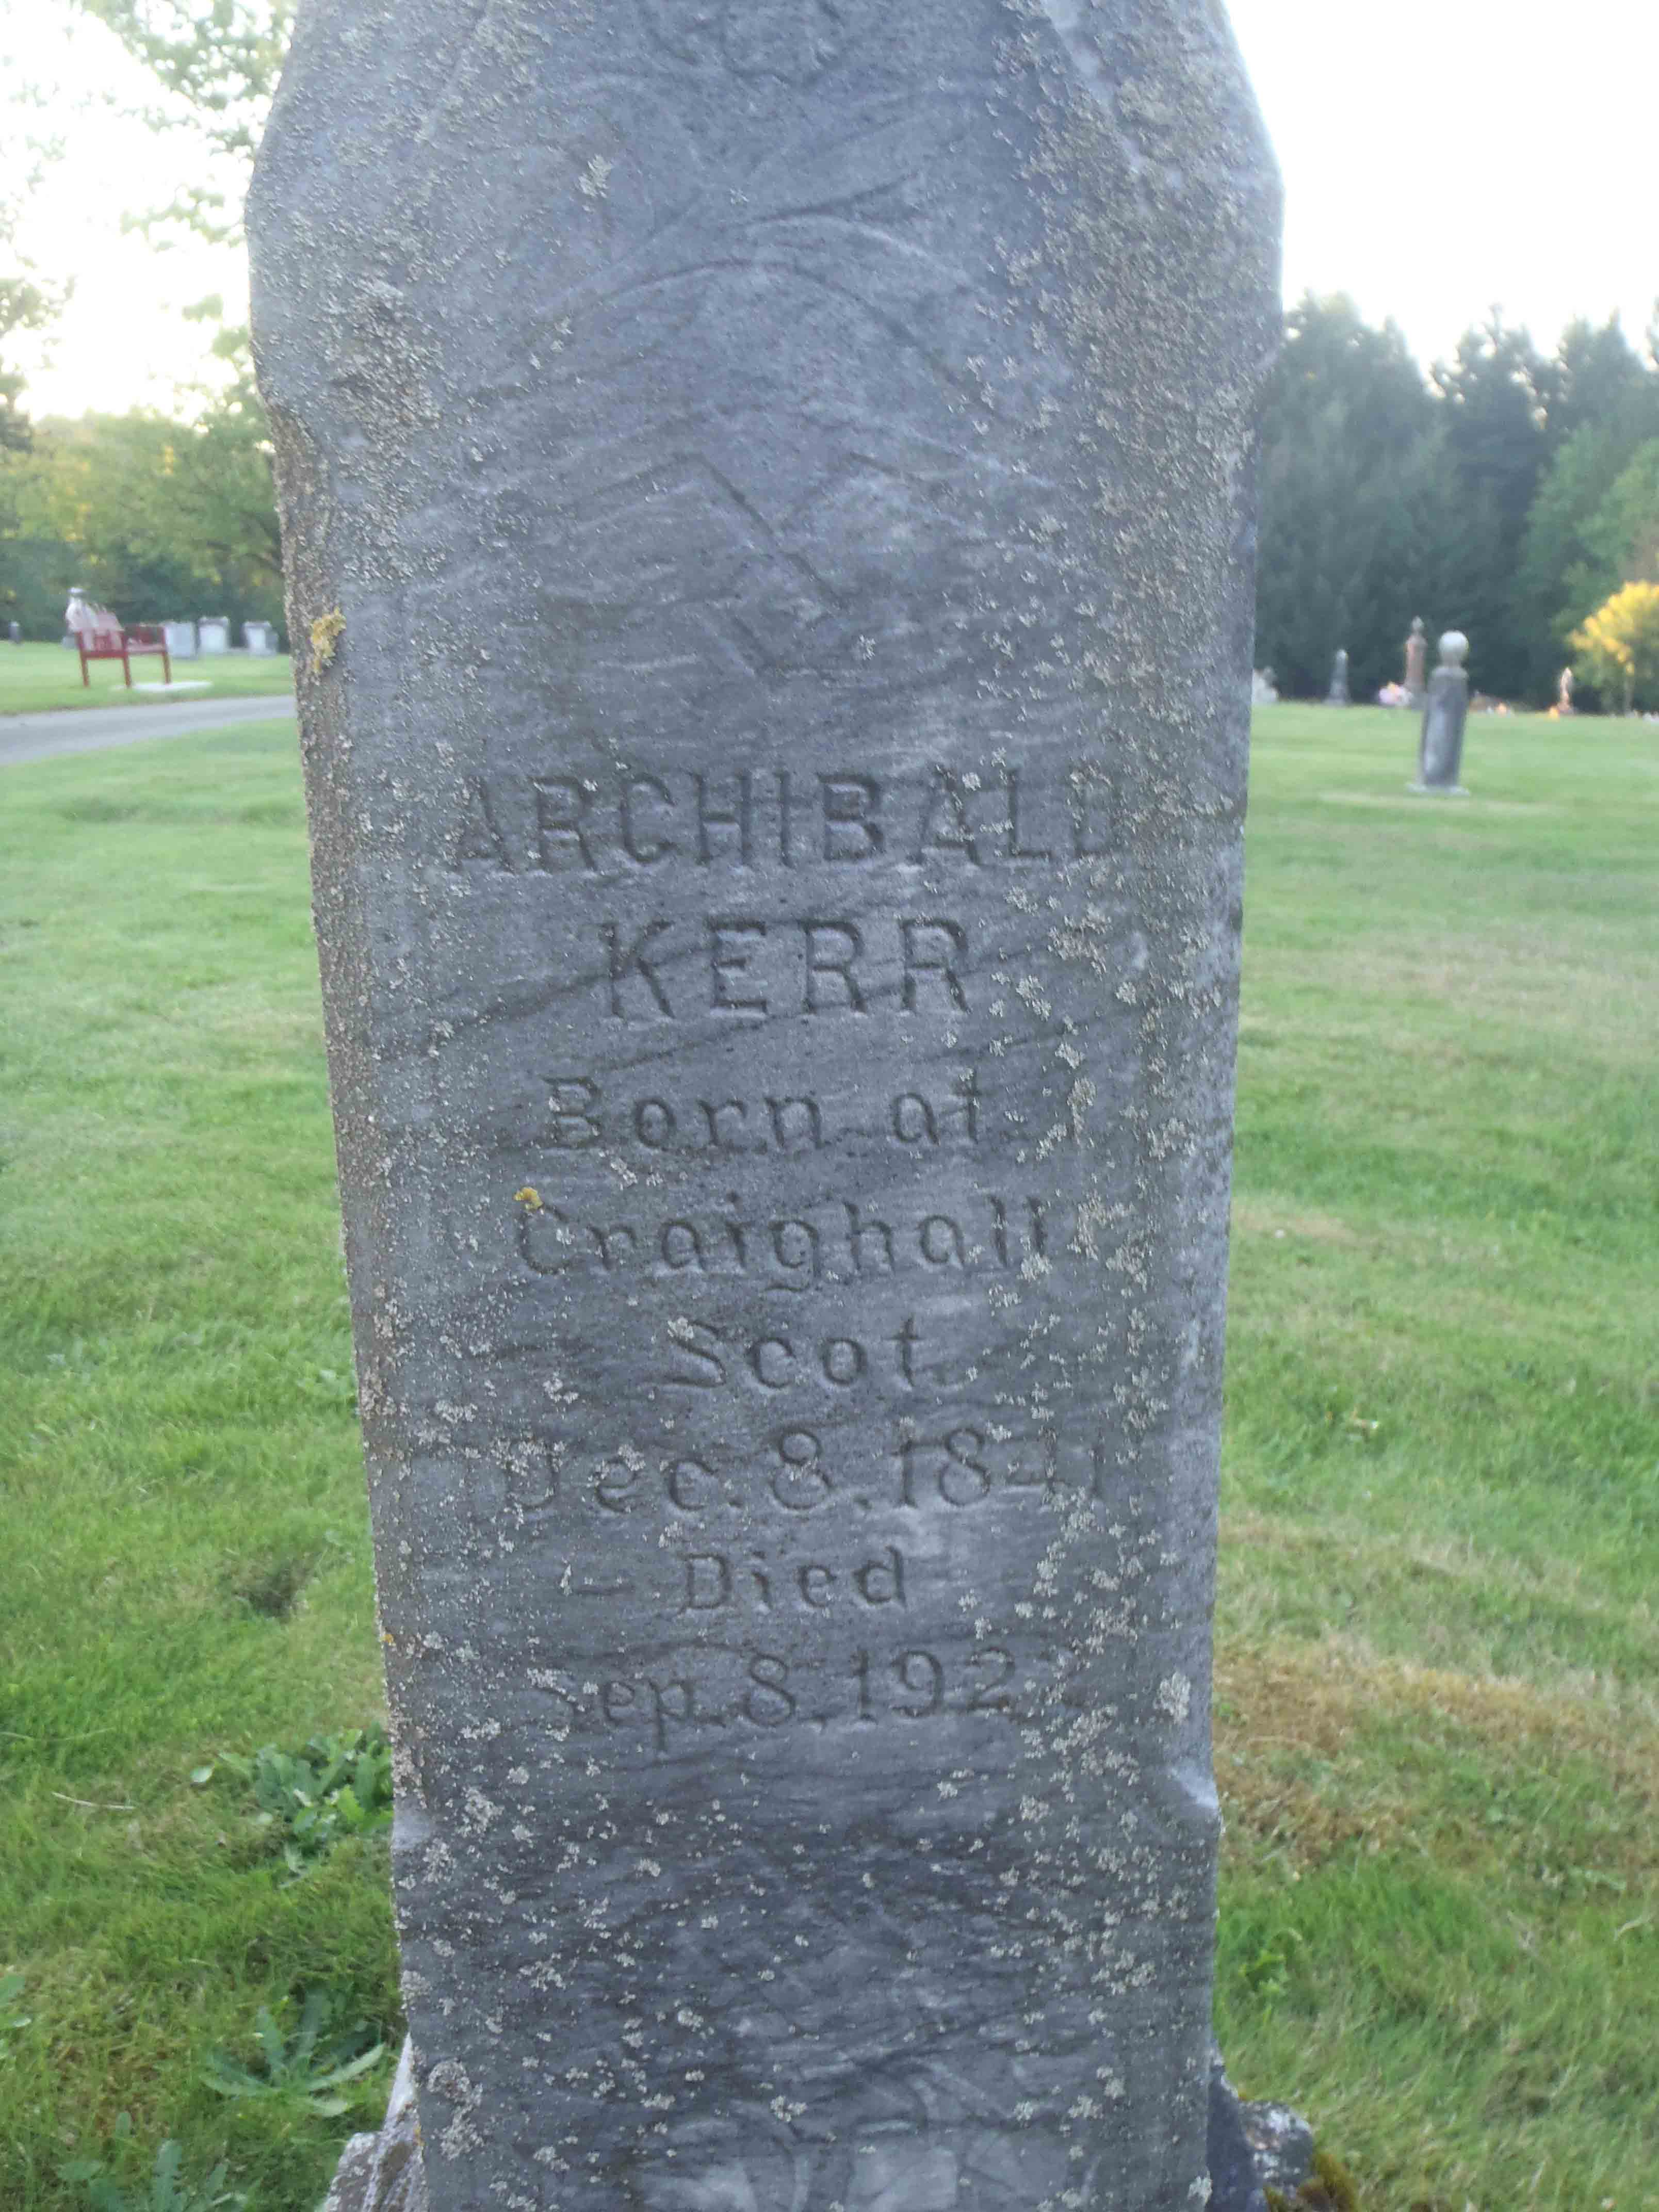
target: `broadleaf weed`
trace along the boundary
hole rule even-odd
[[[82,2191],[88,2212],[220,2212],[247,2206],[246,2194],[228,2185],[228,2167],[222,2160],[199,2183],[182,2179],[183,2151],[179,2142],[169,2138],[160,2146],[151,2175],[138,2185],[125,2185],[115,2179],[103,2160],[76,2160],[60,2168],[60,2179]],[[123,2112],[115,2125],[115,2139],[125,2142],[131,2134],[131,2117]]]
[[[348,2111],[351,2098],[340,2093],[373,2070],[386,2053],[385,2043],[378,2040],[366,2050],[363,2042],[373,2032],[363,2021],[323,2041],[323,2034],[334,2012],[334,2000],[325,1991],[312,1991],[306,1998],[299,2024],[290,2040],[268,2008],[261,2007],[256,2015],[255,2035],[264,2064],[257,2071],[222,2051],[211,2053],[204,2077],[207,2086],[221,2095],[231,2099],[273,2098],[302,2105],[316,2115],[332,2118]]]
[[[389,1827],[392,1815],[392,1751],[385,1729],[376,1723],[367,1729],[310,1739],[295,1753],[267,1744],[248,1759],[226,1754],[222,1764],[252,1784],[259,1824],[274,1831],[290,1875],[299,1879],[343,1837],[370,1835]]]

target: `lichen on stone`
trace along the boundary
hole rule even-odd
[[[332,665],[347,624],[342,611],[338,605],[314,619],[310,627],[313,674],[319,676]]]

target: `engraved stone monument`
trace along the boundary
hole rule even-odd
[[[1464,664],[1468,650],[1468,640],[1463,634],[1451,630],[1439,639],[1439,664],[1430,683],[1421,731],[1418,780],[1409,787],[1417,792],[1467,795],[1459,780],[1469,702],[1469,684]]]
[[[308,0],[252,201],[258,361],[277,440],[328,1029],[399,1798],[393,1867],[431,2212],[1176,2211],[1206,2201],[1217,1814],[1209,1753],[1209,1670],[1251,617],[1253,410],[1277,332],[1277,184],[1222,10],[1212,0]]]
[[[1419,617],[1413,619],[1410,633],[1405,643],[1404,690],[1407,695],[1406,704],[1413,709],[1420,710],[1425,703],[1427,694],[1427,638],[1423,619]]]

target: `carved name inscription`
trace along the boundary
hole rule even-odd
[[[1033,1855],[1086,1888],[1108,1849],[1128,1893],[1151,1895],[1154,1863],[1200,1899],[1210,1808],[1147,1779],[1185,1724],[1194,1682],[1183,1642],[1196,1562],[1158,1506],[1143,1449],[1168,1429],[1182,1356],[1144,1291],[1155,1270],[1146,1160],[1189,1157],[1200,1132],[1152,1069],[1176,1035],[1138,903],[1112,750],[1092,765],[988,728],[973,766],[908,763],[901,730],[815,776],[759,745],[700,768],[690,739],[616,767],[532,748],[454,787],[421,872],[434,945],[456,949],[416,1036],[434,1116],[459,1139],[437,1213],[445,1273],[470,1287],[435,1332],[424,1389],[406,1401],[415,1492],[429,1512],[420,1607],[385,1602],[391,1671],[423,1712],[483,1701],[520,1753],[510,1770],[426,1736],[412,1757],[423,1790],[492,1804],[491,1877],[518,1908],[619,1821],[641,1851],[695,1850],[699,1909],[723,1927],[744,1895],[771,1923],[775,1841],[736,1847],[720,1825],[735,1802],[767,1832],[823,1819],[823,1777],[848,1790],[876,1898],[905,1894],[909,1852],[951,1868],[991,1914],[1030,1883]],[[1135,1933],[1085,1948],[1079,1972],[1098,2021],[1054,2069],[1073,2105],[1101,2069],[1133,2069],[1128,2046],[1095,2049],[1155,1951]],[[509,1975],[541,1996],[555,1968],[582,1996],[584,2033],[634,2033],[609,1976],[549,1944]],[[692,2033],[668,2005],[649,2031],[674,2097],[702,2110]],[[1222,1004],[1196,943],[1174,1005]],[[437,1644],[416,1623],[462,1582],[472,1591]],[[1005,1808],[1004,1843],[961,1808],[989,1788]],[[827,1954],[813,1977],[838,2006],[839,1972]]]
[[[512,965],[538,944],[552,947],[557,1023],[523,1024],[520,1109],[496,1130],[488,1236],[467,1222],[465,1248],[514,1285],[512,1341],[474,1345],[494,1397],[564,1395],[566,1346],[604,1316],[631,1345],[625,1434],[606,1438],[619,1410],[572,1386],[568,1421],[545,1415],[505,1451],[476,1420],[433,1407],[422,1441],[461,1449],[483,1556],[555,1585],[538,1603],[577,1616],[592,1679],[537,1662],[553,1635],[527,1638],[523,1678],[555,1702],[562,1729],[609,1760],[688,1759],[727,1731],[959,1723],[972,1735],[1067,1705],[1069,1659],[1029,1590],[1056,1515],[1110,1508],[1112,1455],[1098,1433],[1048,1414],[1040,1345],[1057,1279],[1088,1282],[1113,1243],[1111,1132],[1093,1115],[1102,1009],[1082,1024],[1056,1007],[1054,919],[1086,890],[1097,963],[1133,973],[1137,951],[1113,909],[1111,761],[1055,760],[996,743],[982,768],[939,763],[902,773],[875,756],[811,776],[771,763],[690,770],[667,757],[587,775],[552,757],[463,790],[435,882],[460,911],[483,913]],[[976,1573],[943,1527],[984,1512],[1026,1577]],[[673,1656],[671,1671],[641,1674],[627,1662],[641,1615]],[[799,884],[811,876],[842,885],[834,911],[799,912]],[[891,1608],[911,1626],[899,1647],[872,1644],[866,1616]],[[1027,1058],[1053,1036],[1065,1085],[1031,1083]],[[605,1601],[629,1608],[607,1652]],[[666,1039],[641,1060],[632,1037]]]
[[[1003,759],[986,769],[937,766],[923,778],[884,778],[861,768],[806,777],[783,768],[725,774],[638,772],[599,777],[550,774],[485,779],[472,788],[452,836],[453,866],[495,868],[507,873],[581,873],[615,880],[659,869],[718,869],[739,874],[767,863],[793,872],[871,866],[890,857],[914,872],[945,859],[971,868],[1024,867],[1104,856],[1109,849],[1114,780],[1102,763],[1079,760],[1060,764],[1051,775]]]

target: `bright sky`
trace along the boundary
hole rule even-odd
[[[1569,11],[1534,0],[1230,0],[1233,21],[1278,150],[1287,187],[1286,295],[1347,290],[1373,322],[1392,313],[1424,362],[1450,351],[1462,330],[1496,302],[1547,346],[1577,311],[1601,320],[1616,308],[1639,344],[1659,295],[1659,232],[1652,222],[1655,87],[1659,83],[1659,0],[1583,0]],[[26,359],[35,414],[173,403],[174,386],[201,376],[207,332],[180,319],[180,308],[216,291],[239,316],[246,284],[237,256],[193,244],[159,254],[120,229],[122,214],[165,204],[183,185],[200,181],[200,158],[185,136],[153,133],[118,112],[149,100],[150,83],[103,31],[76,16],[66,0],[0,0],[0,69],[6,82],[35,82],[51,96],[41,124],[62,137],[65,152],[28,214],[20,243],[46,271],[75,276],[77,294],[46,353]],[[11,132],[0,131],[0,186],[15,153]]]
[[[214,330],[183,319],[182,310],[211,295],[222,295],[231,319],[246,320],[246,279],[241,255],[188,239],[162,252],[122,229],[122,216],[167,206],[184,187],[208,182],[199,142],[184,132],[154,132],[131,111],[162,104],[155,81],[128,58],[112,35],[61,0],[0,0],[0,94],[18,82],[39,88],[46,104],[22,115],[29,132],[58,139],[63,150],[27,206],[16,243],[45,278],[74,278],[75,297],[45,340],[16,347],[17,364],[29,377],[25,405],[34,416],[154,404],[171,411],[177,386],[212,380],[215,367],[205,358]],[[12,126],[19,111],[0,108],[0,192],[4,192],[28,159]]]

